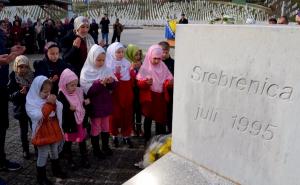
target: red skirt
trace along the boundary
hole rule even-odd
[[[121,130],[121,135],[125,137],[129,137],[131,135],[133,124],[133,90],[132,81],[119,81],[117,86],[113,93],[113,111],[111,119],[110,128],[110,132],[111,132],[113,136],[117,136],[119,133],[118,129],[120,128]]]
[[[165,99],[164,93],[160,93],[152,92],[151,90],[151,101],[146,101],[142,102],[142,111],[143,115],[150,118],[155,121],[159,123],[166,124],[167,120],[167,102]]]

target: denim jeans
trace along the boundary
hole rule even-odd
[[[109,33],[102,33],[102,39],[105,40],[105,43],[108,44],[108,39]]]

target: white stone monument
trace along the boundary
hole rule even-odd
[[[300,184],[300,56],[299,52],[300,34],[300,27],[282,26],[264,26],[208,25],[179,25],[177,28],[175,54],[175,83],[173,125],[173,139],[172,152],[167,155],[125,183],[126,185],[135,184],[167,185],[175,184],[182,185],[231,184],[254,185],[295,185]]]

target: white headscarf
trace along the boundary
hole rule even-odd
[[[106,58],[107,66],[115,72],[116,72],[116,67],[119,66],[121,67],[121,80],[126,81],[130,80],[130,69],[131,65],[129,61],[124,57],[121,61],[117,61],[116,59],[116,55],[115,54],[118,49],[123,48],[125,49],[123,45],[121,43],[117,42],[115,42],[108,47],[107,52]]]
[[[102,53],[105,53],[105,50],[100,46],[95,44],[91,49],[88,54],[87,58],[82,69],[80,77],[80,84],[86,94],[92,85],[95,80],[100,80],[105,78],[112,77],[116,80],[118,80],[117,79],[110,68],[107,67],[105,63],[104,64],[102,67],[98,68],[95,65],[96,58]]]
[[[89,21],[86,17],[82,16],[77,17],[74,21],[74,30],[76,34],[77,35],[78,35],[85,40],[87,46],[88,52],[95,43],[94,40],[90,34],[85,35],[81,35],[78,33],[78,29],[83,25],[85,24],[89,26],[90,26]]]
[[[47,77],[43,76],[37,76],[33,81],[29,91],[26,97],[26,111],[32,122],[32,137],[34,136],[36,129],[37,126],[39,122],[43,117],[42,108],[43,106],[46,102],[46,100],[41,98],[40,95],[41,88],[44,81],[48,79]],[[56,101],[56,114],[60,125],[61,127],[62,121],[62,113],[63,105],[58,101]],[[55,113],[50,113],[50,117],[55,115]]]

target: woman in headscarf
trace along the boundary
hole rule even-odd
[[[109,46],[107,50],[107,54],[106,58],[107,66],[112,69],[118,79],[118,84],[116,88],[113,93],[113,112],[111,122],[111,132],[114,137],[114,143],[117,148],[119,144],[117,136],[119,135],[119,127],[121,130],[121,134],[130,148],[134,147],[130,139],[131,134],[132,130],[133,119],[133,81],[131,77],[130,72],[131,65],[129,61],[125,59],[124,54],[125,47],[119,42],[115,42]]]
[[[61,44],[63,53],[63,58],[67,63],[71,64],[74,70],[75,74],[79,77],[80,77],[80,73],[86,59],[89,51],[91,48],[95,43],[93,38],[89,33],[90,26],[89,21],[86,17],[82,16],[78,16],[74,21],[74,30],[69,32],[62,40]]]
[[[145,117],[144,124],[144,132],[145,142],[148,142],[151,137],[151,128],[152,120],[156,121],[156,134],[166,134],[167,110],[167,103],[169,100],[168,91],[167,89],[173,87],[173,77],[171,73],[166,66],[162,61],[163,49],[158,45],[153,45],[149,48],[143,63],[137,75],[138,85],[140,89],[140,100],[142,107],[142,112]]]
[[[131,44],[129,44],[126,49],[125,56],[128,61],[131,62],[131,76],[134,82],[134,86],[133,88],[134,94],[133,113],[133,124],[134,131],[136,136],[140,136],[142,133],[142,132],[141,125],[142,127],[141,118],[141,106],[139,100],[139,89],[137,85],[137,83],[136,76],[142,64],[142,56],[143,58],[142,50],[135,45]]]

